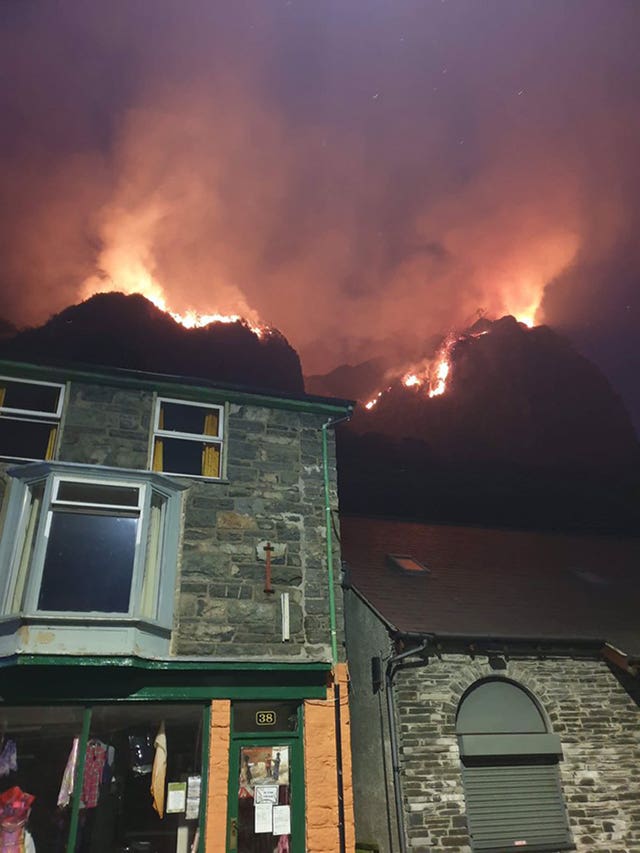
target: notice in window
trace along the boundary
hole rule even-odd
[[[279,801],[279,785],[266,785],[262,784],[260,785],[256,785],[254,790],[255,800],[256,804],[269,803],[273,805],[277,805]]]
[[[289,805],[273,806],[273,835],[289,835],[291,832],[290,807]]]
[[[199,776],[189,776],[187,783],[186,812],[185,819],[190,820],[197,819],[199,812],[199,808],[201,788],[201,777]]]
[[[255,834],[272,832],[273,823],[272,814],[274,809],[271,803],[263,803],[259,804],[256,804],[254,810],[254,832]]]
[[[167,802],[166,813],[181,813],[185,811],[186,805],[186,796],[187,786],[186,782],[169,782],[167,788]]]

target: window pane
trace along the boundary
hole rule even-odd
[[[219,436],[219,409],[163,402],[161,408],[160,428],[164,430],[201,435]]]
[[[186,439],[178,439],[166,438],[161,441],[163,446],[162,463],[162,470],[171,473],[179,473],[195,475],[200,475],[204,473],[208,476],[216,477],[220,476],[220,454],[218,445],[209,445],[205,443]],[[204,450],[210,447],[214,448],[213,457],[209,454],[206,471],[203,470]]]
[[[126,506],[137,507],[138,503],[139,490],[137,487],[117,486],[92,482],[83,482],[61,481],[58,487],[57,499],[82,503]]]
[[[71,512],[53,512],[38,605],[40,610],[124,613],[128,611],[134,560],[138,519],[114,515],[95,515]]]
[[[10,380],[0,379],[0,387],[5,388],[3,407],[39,412],[56,413],[61,389],[57,387],[19,382]]]
[[[0,418],[0,455],[17,459],[45,459],[51,433],[55,427],[52,423],[4,418]]]

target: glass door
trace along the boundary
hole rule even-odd
[[[296,709],[294,724],[288,731],[276,732],[271,731],[246,733],[234,731],[231,743],[228,834],[227,845],[228,853],[302,853],[304,849],[304,790],[302,744],[297,725],[298,713]],[[242,708],[234,710],[234,721],[241,728],[249,727],[241,721],[247,720],[247,706],[254,703],[238,703]],[[270,706],[258,708],[258,719],[272,720]],[[249,725],[258,728],[254,720],[251,712],[248,716]]]

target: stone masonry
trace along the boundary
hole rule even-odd
[[[173,654],[224,657],[330,659],[330,641],[321,427],[328,415],[293,411],[289,409],[229,403],[227,428],[227,478],[221,482],[181,476],[180,481],[189,486],[184,499],[184,519],[172,648]],[[150,452],[154,396],[150,391],[71,381],[57,458],[63,461],[135,469],[147,469]],[[272,579],[274,594],[265,594],[265,563],[257,558],[257,546],[266,540],[281,546],[282,556],[273,560]],[[330,497],[334,516],[337,509],[334,436],[329,430]],[[280,593],[290,593],[290,642],[282,642]],[[340,649],[343,636],[339,553],[335,547],[336,595]],[[0,490],[7,479],[2,471]]]
[[[533,692],[545,709],[555,733],[561,737],[564,758],[559,765],[562,787],[576,849],[581,853],[636,853],[640,850],[640,710],[603,661],[560,659],[511,659],[504,674]],[[456,709],[465,690],[479,678],[495,674],[485,659],[472,659],[459,655],[444,655],[425,666],[398,672],[395,682],[408,848],[416,853],[438,850],[466,853],[471,850],[467,829],[458,747],[455,732]]]

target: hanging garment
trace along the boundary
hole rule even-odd
[[[15,742],[11,739],[7,739],[2,747],[0,751],[0,778],[9,774],[9,773],[17,770],[17,750]]]
[[[88,742],[85,755],[85,761],[81,801],[84,808],[95,808],[98,802],[101,782],[107,755],[107,746],[99,740],[93,739]]]
[[[289,836],[287,835],[281,835],[278,842],[277,849],[277,853],[290,853]]]
[[[58,797],[57,804],[60,808],[68,805],[73,792],[73,788],[77,763],[79,739],[76,736],[73,741],[71,750],[66,764]]]
[[[152,770],[152,777],[150,790],[152,795],[153,803],[153,807],[161,818],[164,818],[165,798],[165,789],[167,754],[167,744],[164,721],[162,721],[154,742],[155,753]]]

